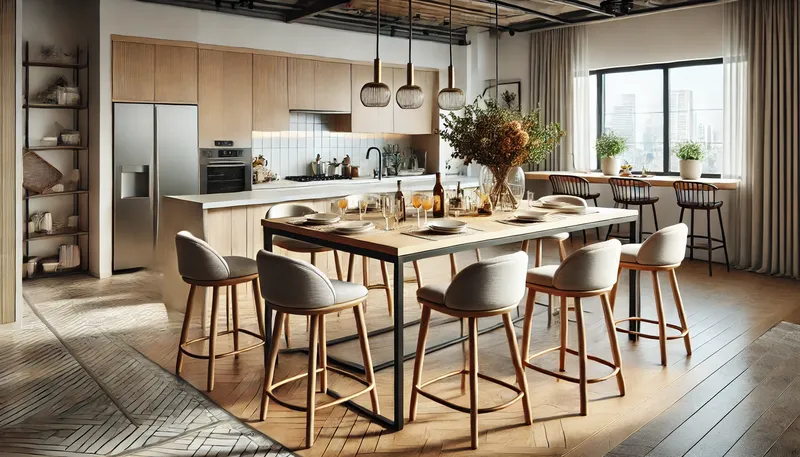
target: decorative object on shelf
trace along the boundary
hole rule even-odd
[[[381,62],[379,57],[380,45],[380,0],[377,0],[376,25],[376,57],[374,61],[374,76],[373,81],[366,83],[362,88],[360,94],[360,99],[363,106],[370,107],[385,107],[389,104],[391,97],[391,91],[387,85],[381,81]]]
[[[256,184],[279,180],[279,176],[271,170],[267,168],[268,162],[263,155],[258,155],[253,161],[252,165],[253,173],[253,183]]]
[[[40,156],[36,152],[30,151],[26,151],[23,155],[23,189],[37,193],[42,193],[51,188],[60,182],[63,176],[61,172]]]
[[[444,128],[437,133],[453,148],[452,157],[463,160],[465,166],[474,162],[485,166],[492,176],[491,180],[487,177],[481,181],[488,186],[483,191],[489,194],[494,209],[513,209],[518,207],[524,187],[524,173],[522,174],[523,190],[518,189],[517,179],[520,171],[514,169],[525,163],[541,163],[560,141],[565,134],[558,123],[544,124],[540,118],[541,113],[538,109],[526,114],[501,107],[492,100],[485,100],[485,106],[481,106],[480,98],[465,107],[463,114],[450,113],[441,115]],[[513,181],[508,181],[509,175]]]
[[[505,108],[514,110],[521,111],[521,82],[519,81],[502,82],[498,85],[495,80],[492,85],[491,83],[483,92],[483,97],[495,99],[495,95],[499,95],[499,105]]]
[[[626,163],[620,167],[619,174],[619,176],[626,177],[631,177],[632,175],[632,165],[630,165],[626,160]]]
[[[409,56],[409,60],[407,66],[407,78],[406,85],[399,88],[396,94],[396,102],[401,109],[417,109],[421,107],[424,101],[424,94],[421,88],[414,83],[414,67],[412,63],[412,36],[413,32],[412,25],[413,20],[412,13],[412,0],[408,1],[409,38],[408,42]]]
[[[79,225],[79,216],[75,215],[70,215],[72,216],[68,216],[67,225],[70,228],[77,229]]]
[[[57,89],[57,104],[67,106],[76,106],[80,104],[80,92],[78,87],[60,86]]]
[[[397,175],[402,164],[403,158],[399,144],[387,144],[383,146],[383,155],[387,168],[387,175]]]
[[[604,175],[609,176],[613,176],[617,175],[620,168],[620,162],[618,156],[627,150],[627,143],[625,138],[609,130],[603,133],[596,141],[596,150],[601,159],[601,169]]]
[[[58,269],[71,269],[80,266],[81,260],[80,249],[78,245],[67,244],[59,246]]]
[[[76,106],[80,104],[80,93],[78,87],[69,86],[69,83],[64,76],[58,76],[52,84],[42,91],[37,94],[35,98],[36,102],[42,104],[53,105]]]
[[[58,145],[58,137],[54,137],[50,136],[51,137],[43,137],[40,141],[40,146],[43,147],[54,147]]]
[[[43,213],[39,213],[38,230],[40,232],[51,233],[53,230],[53,225],[52,214],[49,212],[45,212]]]
[[[687,141],[678,144],[672,151],[679,158],[680,174],[681,178],[687,180],[697,180],[701,178],[702,172],[702,160],[704,160],[706,153],[701,143],[691,141]]]
[[[40,48],[40,61],[50,63],[73,64],[77,63],[79,59],[79,54],[65,51],[60,46],[52,44],[43,44]]]
[[[460,89],[455,87],[455,78],[452,53],[452,0],[450,0],[449,11],[449,51],[448,82],[448,86],[440,91],[438,95],[438,105],[440,109],[448,111],[459,110],[463,108],[466,102],[466,98],[464,92]]]
[[[60,134],[60,138],[61,144],[71,146],[80,146],[81,142],[81,137],[80,132],[71,130],[65,130]]]

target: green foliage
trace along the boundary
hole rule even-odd
[[[673,148],[673,152],[680,160],[704,160],[706,153],[701,143],[691,141],[687,141],[678,144]]]
[[[602,136],[596,140],[596,151],[601,158],[610,158],[615,157],[625,152],[628,148],[626,140],[624,137],[618,135],[612,131],[608,131],[600,135]]]

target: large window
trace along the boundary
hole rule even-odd
[[[721,59],[700,61],[695,61],[602,70],[591,72],[591,108],[590,112],[593,138],[599,136],[600,132],[612,131],[627,139],[628,149],[620,158],[631,164],[636,172],[644,169],[658,173],[677,173],[679,169],[678,160],[672,152],[678,143],[691,140],[703,144],[707,154],[703,167],[704,173],[712,175],[720,173],[719,157],[722,143],[722,101],[723,73]]]

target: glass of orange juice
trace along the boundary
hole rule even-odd
[[[420,209],[424,195],[420,193],[415,193],[412,197],[412,203],[413,207],[417,209],[417,222],[418,228],[421,228]]]
[[[337,200],[337,205],[340,211],[341,217],[344,218],[346,210],[348,206],[348,200],[345,198],[341,198]]]
[[[422,208],[424,211],[424,225],[428,224],[427,223],[427,213],[432,209],[434,201],[433,195],[426,194],[422,197],[421,204]]]

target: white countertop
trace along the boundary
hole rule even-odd
[[[392,192],[396,190],[398,180],[402,180],[402,188],[403,192],[431,191],[435,183],[435,175],[430,174],[421,176],[385,177],[381,180],[366,177],[345,180],[308,182],[304,183],[284,180],[275,182],[254,185],[252,191],[217,194],[174,196],[166,196],[169,198],[201,204],[203,209],[225,208],[230,207],[280,203],[293,201],[325,199],[361,193],[377,193]],[[443,177],[443,185],[447,188],[455,188],[459,180],[463,188],[473,188],[478,186],[478,177],[472,177],[451,175]]]

